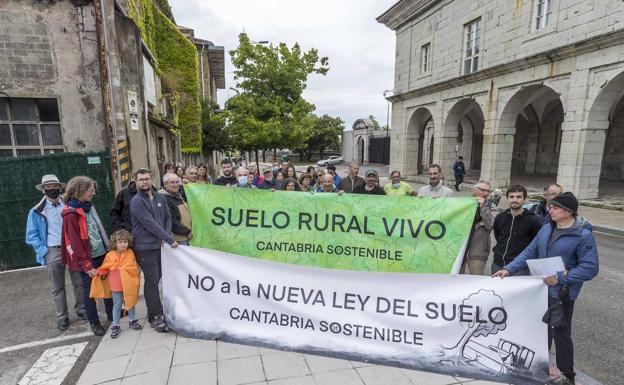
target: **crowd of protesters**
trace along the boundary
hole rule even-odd
[[[388,183],[381,187],[377,170],[369,168],[361,175],[358,163],[350,163],[347,175],[340,177],[332,164],[324,168],[307,167],[306,171],[298,173],[288,161],[276,162],[261,169],[254,162],[242,167],[226,157],[221,162],[221,174],[212,181],[205,164],[186,167],[168,164],[164,167],[161,188],[153,186],[152,171],[145,169],[136,170],[132,181],[118,193],[110,211],[111,239],[107,234],[91,201],[96,193],[96,183],[87,176],[76,176],[65,184],[53,175],[45,175],[37,187],[45,196],[29,211],[26,240],[34,249],[39,263],[47,267],[59,330],[68,329],[70,322],[65,290],[65,269],[69,271],[75,299],[74,311],[78,317],[89,322],[94,335],[102,335],[106,332],[99,318],[94,298],[104,298],[107,319],[112,322],[111,337],[116,338],[121,331],[119,321],[126,307],[130,329],[141,330],[133,309],[139,290],[139,266],[145,278],[144,291],[149,325],[158,332],[168,331],[159,292],[161,276],[161,244],[168,243],[172,248],[188,244],[193,239],[191,214],[184,187],[194,183],[252,189],[312,193],[363,194],[431,198],[452,198],[455,192],[444,184],[441,166],[432,163],[426,171],[430,182],[416,191],[403,180],[399,171],[391,171]],[[491,251],[493,255],[491,270],[492,277],[530,275],[526,260],[558,256],[563,259],[566,270],[542,279],[549,288],[549,306],[562,301],[565,317],[564,327],[549,327],[549,346],[554,341],[556,347],[557,365],[563,374],[547,384],[574,384],[573,349],[571,327],[574,303],[584,282],[592,279],[598,272],[598,256],[591,226],[587,221],[578,215],[578,202],[574,195],[554,182],[546,186],[541,201],[527,209],[528,191],[522,185],[514,185],[505,190],[509,209],[503,210],[497,207],[502,191],[493,191],[489,181],[479,180],[471,190],[478,203],[460,272],[483,276]],[[466,171],[460,156],[453,168],[455,179],[455,190],[459,191]],[[107,279],[111,288],[102,289],[101,282]],[[491,245],[491,232],[496,244]]]

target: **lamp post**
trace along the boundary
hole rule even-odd
[[[388,98],[394,95],[394,90],[390,89],[391,90],[387,90],[383,91],[383,97],[387,100],[388,104],[387,109],[387,116],[386,133],[386,137],[390,136],[389,135],[389,122],[390,104],[390,100],[389,102]]]

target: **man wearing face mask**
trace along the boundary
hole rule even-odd
[[[386,195],[393,196],[415,196],[416,194],[411,185],[401,180],[401,176],[400,171],[396,170],[391,172],[390,177],[392,182],[385,184],[384,189]]]
[[[249,172],[245,167],[241,166],[242,167],[237,168],[236,173],[237,183],[236,187],[242,188],[246,188],[255,189],[258,188],[252,184],[252,178],[249,177]]]
[[[47,265],[48,278],[51,284],[51,292],[55,307],[58,329],[62,331],[67,329],[70,325],[65,288],[65,266],[61,261],[61,247],[62,219],[61,215],[64,205],[60,197],[61,189],[66,185],[60,182],[55,175],[43,175],[41,183],[37,185],[36,189],[44,193],[43,199],[30,210],[27,221],[26,236],[25,242],[33,247],[36,254],[37,262],[41,265]],[[81,319],[86,320],[87,316],[84,308],[82,280],[78,271],[68,270],[71,279],[74,293],[75,303],[74,310]]]

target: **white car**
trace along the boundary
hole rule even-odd
[[[318,166],[322,166],[326,167],[329,165],[341,164],[345,162],[342,156],[331,156],[325,159],[321,160],[320,159],[317,163]]]

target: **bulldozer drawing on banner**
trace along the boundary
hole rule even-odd
[[[483,345],[473,340],[469,340],[464,346],[462,350],[462,356],[466,359],[468,364],[478,365],[498,373],[499,375],[508,374],[526,374],[529,370],[535,354],[532,350],[513,342],[501,338],[497,346],[492,345],[488,346]]]

